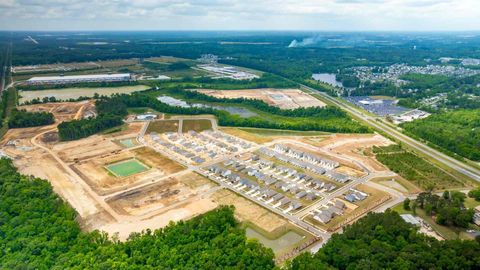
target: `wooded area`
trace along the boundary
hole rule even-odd
[[[253,269],[273,269],[273,251],[262,246],[255,241],[247,240],[244,229],[241,229],[233,215],[234,208],[222,207],[187,221],[173,223],[162,229],[132,234],[126,242],[119,242],[105,233],[96,231],[89,233],[82,232],[76,220],[76,213],[55,194],[47,181],[19,174],[8,159],[0,159],[0,166],[0,260],[0,269]]]
[[[48,112],[28,112],[24,110],[13,109],[8,120],[8,124],[9,128],[20,128],[40,126],[52,124],[56,121],[53,114]]]
[[[475,110],[465,110],[451,111],[432,115],[424,119],[402,124],[401,127],[405,129],[407,133],[413,134],[415,136],[423,139],[469,159],[476,161],[480,161],[480,109]]]
[[[476,241],[448,240],[440,241],[422,234],[417,233],[417,228],[404,222],[396,212],[388,211],[384,213],[370,213],[366,217],[347,227],[342,234],[336,234],[314,255],[304,253],[294,259],[289,268],[295,270],[340,269],[463,269],[478,269],[480,265],[480,243]]]

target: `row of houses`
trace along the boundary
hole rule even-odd
[[[243,149],[248,149],[252,147],[253,145],[250,143],[235,137],[221,132],[208,130],[206,131],[204,131],[204,133],[214,138],[223,140],[227,142]]]
[[[286,192],[291,192],[300,198],[307,197],[305,198],[312,201],[321,196],[314,191],[314,190],[322,192],[330,192],[336,189],[338,187],[331,183],[327,183],[308,175],[299,172],[294,169],[284,166],[274,166],[273,162],[261,159],[257,159],[257,156],[253,156],[250,162],[256,162],[255,164],[241,165],[234,167],[237,171],[240,171],[254,177],[261,182],[265,183],[267,185],[275,185],[276,188],[281,189]],[[236,162],[228,161],[223,164],[228,166]],[[269,171],[264,171],[269,169]]]
[[[365,193],[357,190],[355,189],[351,189],[344,195],[344,199],[352,203],[354,202],[361,201],[365,200],[368,196],[369,195]]]
[[[275,178],[281,180],[287,178],[296,185],[315,189],[321,191],[326,192],[330,192],[336,189],[337,187],[336,185],[331,183],[327,183],[318,179],[313,178],[312,176],[301,173],[294,169],[289,167],[283,166],[274,166],[273,162],[269,161],[265,162],[262,160],[257,160],[260,165],[268,164],[271,171],[269,177]],[[266,150],[269,153],[275,152],[265,148],[262,148],[264,154]],[[255,170],[254,168],[250,168],[250,170]],[[253,160],[258,157],[254,156]]]
[[[271,205],[276,208],[282,208],[285,212],[289,212],[294,211],[300,209],[303,205],[298,201],[289,199],[288,197],[269,188],[262,188],[256,183],[248,179],[242,177],[231,170],[217,165],[212,165],[207,168],[209,172],[220,178],[225,182],[232,186],[238,191],[243,193],[248,196],[256,198],[261,199],[266,203]]]
[[[334,201],[336,202],[330,202],[326,205],[324,206],[313,215],[313,219],[322,223],[326,224],[331,221],[334,217],[338,216],[343,215],[344,211],[345,207],[346,209],[345,203],[339,200]]]
[[[325,163],[318,163],[314,164],[310,161],[319,159],[313,158],[311,154],[306,154],[308,161],[302,160],[298,158],[301,152],[293,150],[293,151],[289,148],[279,144],[276,144],[275,147],[276,151],[266,148],[260,148],[259,152],[270,157],[273,157],[283,162],[291,164],[302,169],[304,169],[320,175],[324,174],[331,179],[337,182],[341,183],[345,183],[353,179],[349,176],[333,171],[333,167],[338,167],[338,162],[330,161],[322,159]],[[283,153],[295,153],[293,157],[286,154],[280,154]]]
[[[209,157],[213,158],[222,152],[225,153],[233,153],[238,152],[238,148],[233,146],[230,146],[225,143],[218,140],[213,139],[206,136],[201,133],[198,133],[194,131],[189,131],[187,134],[192,138],[197,140],[201,142],[209,153],[208,153]],[[211,155],[210,152],[211,152],[213,153]]]
[[[281,144],[275,144],[274,146],[274,150],[280,153],[286,154],[287,156],[302,160],[310,163],[318,165],[328,170],[332,170],[340,165],[338,162],[319,157],[313,154],[307,153],[302,151],[296,150]]]
[[[293,158],[283,154],[279,153],[268,148],[262,148],[258,151],[261,153],[270,157],[273,157],[283,162],[291,164],[302,169],[305,169],[317,174],[321,175],[325,173],[326,169],[317,165],[300,160],[296,158]]]
[[[200,164],[205,162],[205,159],[191,152],[181,148],[169,142],[163,140],[156,134],[151,132],[150,136],[153,141],[165,148],[183,157],[196,163]]]

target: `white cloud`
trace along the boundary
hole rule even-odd
[[[305,0],[301,1],[293,0],[164,0],[0,0],[0,28],[6,29],[61,30],[90,29],[94,24],[96,29],[147,29],[151,30],[178,29],[233,29],[320,30],[480,30],[480,0]]]

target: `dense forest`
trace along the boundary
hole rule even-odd
[[[8,124],[9,128],[20,128],[40,126],[52,124],[56,121],[52,113],[46,112],[28,112],[24,110],[13,109],[10,115],[8,120]]]
[[[270,269],[274,267],[272,251],[263,247],[255,241],[247,240],[243,229],[238,226],[233,214],[233,208],[225,206],[187,221],[179,222],[158,230],[132,234],[126,242],[120,242],[111,238],[103,232],[96,231],[89,233],[82,232],[76,220],[76,213],[55,194],[47,181],[19,174],[8,159],[0,159],[0,237],[0,269],[256,269]]]
[[[408,133],[451,151],[469,159],[476,161],[480,161],[480,109],[475,110],[462,110],[446,112],[432,115],[424,119],[402,124],[401,126]]]
[[[439,241],[422,234],[417,233],[417,229],[403,221],[397,213],[392,211],[388,211],[384,214],[376,213],[370,213],[366,217],[347,227],[342,234],[336,234],[314,255],[305,253],[294,259],[289,269],[300,270],[333,269],[464,269],[478,269],[480,265],[480,243],[476,241],[451,240]]]

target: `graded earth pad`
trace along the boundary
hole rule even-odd
[[[238,90],[220,90],[198,89],[197,91],[212,96],[220,98],[236,98],[259,99],[271,105],[276,106],[282,109],[293,109],[303,107],[324,107],[326,104],[312,96],[298,89],[260,89]]]
[[[108,170],[116,176],[120,177],[124,177],[143,172],[148,170],[148,167],[137,160],[133,159],[129,160],[123,161],[106,166],[107,170]]]

